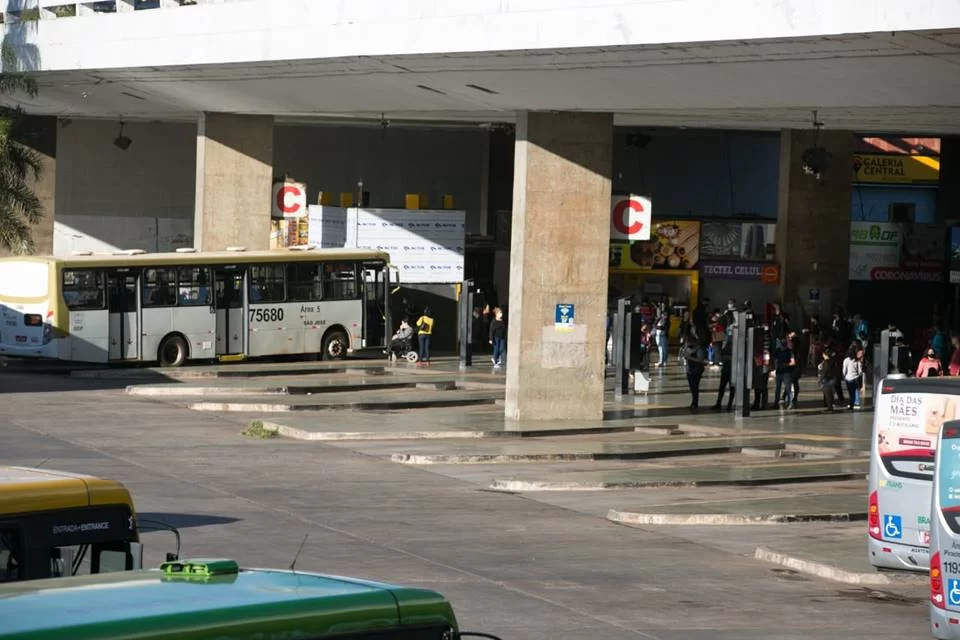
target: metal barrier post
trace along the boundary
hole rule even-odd
[[[618,299],[617,304],[617,309],[613,324],[613,362],[615,369],[615,379],[614,394],[617,399],[622,398],[623,394],[628,391],[629,384],[630,352],[631,322],[632,313],[630,312],[631,298],[627,297]]]
[[[753,347],[754,337],[753,316],[752,312],[746,311],[736,312],[733,330],[733,346],[731,380],[731,384],[734,388],[734,409],[736,418],[749,417],[750,413],[750,396],[753,380]]]
[[[459,358],[459,366],[461,369],[472,366],[472,352],[473,300],[474,296],[473,289],[473,280],[464,280],[461,286],[459,305],[459,329],[460,333]]]

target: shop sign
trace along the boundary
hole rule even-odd
[[[700,253],[705,258],[720,258],[765,261],[774,260],[776,224],[767,224],[721,221],[723,222],[706,222],[702,223]]]
[[[779,265],[772,263],[734,261],[721,261],[711,260],[701,262],[700,271],[704,278],[708,278],[724,280],[736,280],[759,281],[771,284],[778,284],[780,275]]]
[[[611,239],[632,241],[647,240],[651,239],[652,225],[652,201],[648,198],[636,195],[623,195],[621,196],[613,196],[611,200],[611,211],[610,234]]]
[[[939,171],[940,163],[939,158],[931,156],[904,155],[857,154],[853,156],[854,181],[862,183],[901,184],[930,184],[939,182]]]
[[[305,184],[293,182],[278,182],[273,185],[272,208],[272,218],[296,218],[308,216],[307,203],[307,192]]]
[[[635,271],[655,269],[660,270],[685,270],[696,269],[699,262],[700,221],[664,221],[652,223],[651,240],[632,242],[611,242],[609,267],[614,270],[627,271]]]
[[[946,250],[944,244],[945,229],[937,225],[920,225],[889,223],[852,222],[851,227],[851,239],[849,276],[850,280],[941,282],[945,268]]]

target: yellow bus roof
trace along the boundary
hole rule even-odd
[[[104,254],[61,256],[19,256],[0,259],[0,261],[23,261],[53,263],[64,268],[80,268],[169,265],[188,264],[238,264],[332,260],[378,260],[389,261],[389,256],[386,252],[369,249],[333,249],[287,250],[275,250],[247,251],[223,251],[180,253]]]
[[[132,499],[126,487],[120,482],[87,475],[51,470],[11,466],[0,466],[0,515],[23,514],[49,510],[113,504],[127,504],[133,513]]]

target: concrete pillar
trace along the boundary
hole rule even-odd
[[[611,113],[518,113],[515,153],[506,398],[505,413],[508,420],[599,420],[603,415],[607,292],[612,156],[613,120]],[[573,305],[573,326],[555,327],[557,305]]]
[[[251,250],[269,248],[270,216],[270,199],[273,175],[273,117],[216,113],[204,113],[199,118],[197,136],[196,190],[194,229],[194,247],[203,251],[222,250],[229,246],[243,246]]]
[[[59,127],[57,118],[49,116],[28,116],[24,127],[25,135],[21,143],[35,151],[39,157],[41,165],[39,177],[29,173],[26,181],[28,186],[40,200],[42,211],[40,220],[31,228],[31,236],[33,244],[33,253],[37,255],[49,255],[53,253],[53,239],[56,181],[57,175],[56,166],[57,144]],[[10,255],[9,251],[0,248],[0,257]]]
[[[850,132],[801,130],[783,130],[781,134],[776,256],[781,266],[780,298],[796,324],[805,316],[816,315],[823,319],[828,319],[835,305],[846,307],[848,296],[850,220],[852,185],[854,136]],[[802,159],[804,152],[815,145],[829,152],[829,163],[819,179],[804,172]]]

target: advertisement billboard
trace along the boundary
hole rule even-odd
[[[864,281],[899,281],[942,282],[946,264],[945,228],[938,225],[923,225],[869,222],[852,222],[851,226],[849,279]]]
[[[611,242],[609,267],[614,270],[628,271],[649,270],[687,270],[696,269],[700,258],[700,221],[681,220],[653,222],[650,240],[633,242]]]
[[[771,261],[775,259],[775,242],[776,224],[722,221],[724,222],[703,222],[701,232],[700,255],[705,258],[744,260]]]
[[[939,183],[940,162],[938,157],[914,155],[855,154],[853,157],[854,181],[866,184],[928,184],[935,185]]]

